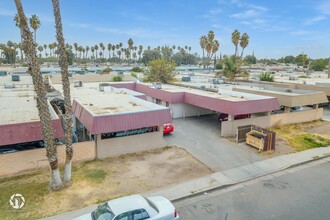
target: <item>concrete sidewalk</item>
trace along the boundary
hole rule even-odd
[[[223,188],[256,178],[270,174],[296,166],[329,156],[330,156],[330,147],[321,147],[323,148],[318,148],[280,156],[256,162],[246,165],[217,172],[200,178],[195,179],[172,186],[167,187],[146,192],[141,194],[147,196],[160,195],[164,196],[173,202],[209,191]],[[92,211],[98,206],[94,205],[92,206],[55,216],[45,219],[49,220],[58,219],[71,219]]]

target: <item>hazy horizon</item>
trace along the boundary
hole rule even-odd
[[[245,55],[254,53],[257,58],[278,58],[289,55],[296,56],[302,52],[313,58],[324,58],[330,56],[330,34],[327,29],[329,25],[330,7],[330,1],[319,1],[303,0],[297,5],[290,1],[279,0],[275,2],[228,0],[207,0],[203,1],[193,0],[189,1],[177,0],[162,1],[158,0],[135,1],[131,0],[115,1],[100,0],[100,1],[83,0],[81,1],[60,1],[64,34],[66,42],[72,44],[76,42],[80,45],[91,46],[101,43],[108,44],[117,44],[121,41],[126,47],[128,38],[133,38],[134,45],[143,45],[145,50],[147,46],[153,47],[167,45],[192,46],[191,53],[195,52],[201,55],[202,51],[199,45],[199,38],[210,30],[214,31],[216,39],[220,40],[220,48],[217,54],[233,54],[234,47],[231,41],[231,34],[235,28],[242,33],[246,32],[250,37],[250,44],[245,50]],[[27,17],[35,14],[41,19],[41,26],[37,31],[37,42],[42,45],[56,41],[53,15],[51,1],[37,0],[32,1],[21,0]],[[14,1],[0,0],[0,19],[4,30],[0,37],[0,42],[5,43],[9,40],[16,42],[20,41],[19,31],[13,20],[16,13]]]

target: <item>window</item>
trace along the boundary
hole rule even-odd
[[[160,99],[156,99],[156,104],[162,105],[161,104],[161,100]]]
[[[132,220],[130,213],[131,212],[127,212],[122,214],[121,214],[117,216],[114,220]]]
[[[148,213],[143,209],[140,209],[132,211],[132,214],[133,220],[141,220],[148,219],[149,217]]]
[[[101,136],[101,140],[106,139],[118,137],[129,136],[134,135],[147,133],[152,132],[157,132],[158,130],[158,126],[154,126],[152,127],[148,127],[136,129],[130,130],[122,131],[107,133],[102,133]]]

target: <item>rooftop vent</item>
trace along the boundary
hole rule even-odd
[[[162,83],[158,82],[154,82],[152,85],[153,88],[157,89],[161,89],[162,87]]]
[[[15,84],[13,83],[5,83],[4,87],[5,85],[5,89],[11,89],[15,88]]]
[[[74,81],[74,87],[82,87],[83,85],[82,81]]]
[[[20,81],[20,76],[18,75],[12,75],[12,81]]]
[[[104,87],[107,87],[111,85],[108,83],[100,83],[99,86],[99,91],[104,92]]]

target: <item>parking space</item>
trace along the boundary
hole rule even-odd
[[[220,125],[218,121],[218,117],[217,113],[212,115],[208,115],[197,117],[192,117],[176,119],[174,121],[174,132],[169,135],[167,135],[163,138],[168,142],[169,145],[176,145],[185,149],[195,157],[215,171],[219,171],[236,167],[248,164],[265,159],[263,156],[258,154],[256,149],[250,147],[245,145],[239,145],[220,137]]]

